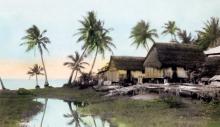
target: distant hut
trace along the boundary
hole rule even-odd
[[[156,43],[151,49],[146,57],[145,62],[144,60],[145,74],[145,81],[149,81],[149,80],[153,79],[160,82],[163,82],[163,79],[169,79],[169,81],[174,82],[180,82],[185,80],[189,78],[190,74],[189,73],[194,71],[196,67],[197,68],[201,67],[204,61],[205,57],[204,53],[198,48],[197,47],[193,45],[169,43]]]
[[[220,46],[212,48],[211,48],[203,52],[209,57],[216,56],[220,56]]]
[[[143,65],[145,58],[146,57],[140,57],[122,56],[111,56],[108,70],[105,73],[107,80],[114,82],[117,82],[122,81],[127,83],[142,82],[142,79],[144,75],[144,69]]]
[[[206,57],[206,58],[205,62],[203,66],[202,75],[203,79],[207,79],[206,83],[207,81],[208,83],[208,79],[212,79],[209,81],[216,81],[220,82],[220,56],[213,56],[211,57]]]

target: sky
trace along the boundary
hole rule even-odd
[[[22,37],[25,36],[25,30],[29,28],[34,24],[38,26],[42,30],[46,29],[47,31],[46,36],[50,37],[51,43],[48,47],[50,53],[44,53],[46,65],[48,73],[48,78],[63,79],[68,77],[70,73],[69,69],[63,66],[63,62],[68,61],[67,56],[77,51],[81,53],[81,49],[82,43],[75,43],[79,36],[73,36],[81,26],[79,22],[86,15],[88,11],[95,11],[98,18],[104,21],[106,28],[114,28],[109,35],[113,38],[113,42],[117,48],[113,49],[114,55],[139,56],[146,56],[146,49],[142,48],[137,48],[131,44],[133,40],[129,38],[131,29],[138,21],[143,20],[150,22],[151,28],[156,28],[160,38],[154,39],[158,42],[167,42],[170,40],[170,36],[165,36],[160,34],[163,29],[162,27],[168,20],[175,21],[178,27],[194,34],[203,27],[205,22],[211,17],[220,17],[220,0],[139,0],[0,0],[0,76],[4,78],[20,78],[24,79],[29,77],[26,74],[29,67],[36,63],[40,64],[39,55],[38,53],[30,52],[26,53],[24,47],[18,45],[23,42]],[[100,56],[99,56],[95,66],[95,71],[109,61],[111,53],[107,53],[104,59]],[[94,54],[90,54],[86,60],[91,63]],[[89,66],[88,68],[83,71],[89,71]]]

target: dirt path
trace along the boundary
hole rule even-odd
[[[131,99],[138,100],[152,100],[160,98],[159,97],[159,95],[157,94],[145,94],[141,95],[138,95],[130,97]]]

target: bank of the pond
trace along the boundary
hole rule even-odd
[[[123,127],[177,127],[220,127],[220,104],[212,102],[208,104],[206,104],[197,100],[190,100],[190,99],[179,102],[175,102],[180,100],[165,100],[158,99],[145,101],[141,100],[134,100],[127,97],[115,97],[113,98],[103,97],[104,93],[100,92],[96,92],[92,89],[86,89],[80,90],[76,88],[72,89],[64,88],[46,88],[48,89],[31,90],[35,97],[52,98],[56,98],[64,100],[73,100],[87,102],[89,103],[89,105],[79,110],[85,114],[93,114],[101,116],[106,119],[111,121],[112,124],[116,126]],[[22,112],[28,111],[30,108],[24,106],[31,105],[28,103],[37,103],[32,101],[25,101],[25,99],[17,98],[11,105],[23,104],[26,103],[26,104],[18,107],[23,107],[21,111]],[[4,108],[0,108],[1,112],[4,111],[6,116],[10,116],[10,113],[15,112],[16,114],[20,114],[14,111],[18,109],[10,109]]]
[[[50,89],[34,90],[34,92],[37,96],[44,97],[48,97],[64,99],[71,99],[81,101],[86,101],[90,103],[87,107],[81,109],[82,112],[90,114],[94,114],[99,115],[111,121],[115,126],[124,127],[176,127],[176,126],[181,127],[216,127],[220,126],[220,122],[218,122],[220,117],[220,105],[212,102],[208,104],[197,100],[183,100],[180,104],[184,106],[178,106],[175,101],[180,101],[178,100],[164,101],[160,99],[153,100],[147,101],[130,99],[129,97],[119,97],[111,98],[103,97],[104,93],[96,92],[92,89],[86,89],[82,90],[76,89],[54,88],[56,89]]]
[[[33,101],[33,96],[27,95],[29,96],[19,95],[18,95],[16,91],[9,91],[7,92],[1,92],[0,97],[0,126],[3,127],[18,127],[21,122],[26,119],[27,120],[34,115],[35,115],[41,110],[42,104],[38,102]]]

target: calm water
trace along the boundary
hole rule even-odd
[[[6,88],[13,90],[20,88],[33,89],[35,88],[36,83],[34,79],[29,79],[31,80],[25,79],[3,79],[3,81],[5,85]],[[58,79],[60,80],[49,80],[50,85],[54,87],[60,87],[65,83],[67,82],[67,79],[61,79],[63,80]],[[44,80],[39,80],[39,84],[42,89],[44,86]],[[0,88],[1,90],[1,86]]]
[[[42,111],[35,116],[28,122],[26,126],[29,127],[41,127],[41,123],[42,123],[42,127],[110,127],[110,124],[105,120],[101,119],[101,117],[97,116],[84,115],[80,113],[77,109],[80,107],[82,108],[88,105],[85,104],[87,103],[77,102],[70,102],[61,100],[53,99],[38,99],[35,101],[38,101],[44,104],[45,104],[44,107],[47,106]]]

